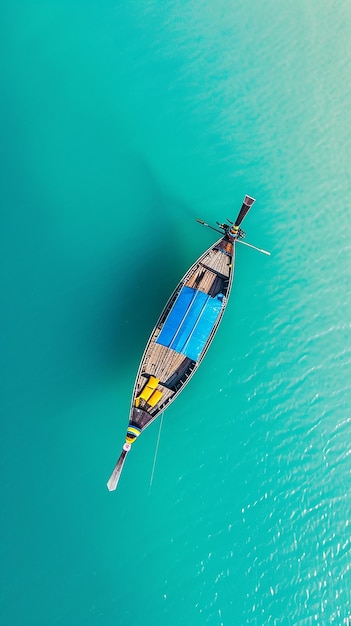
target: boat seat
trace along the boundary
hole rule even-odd
[[[150,398],[147,400],[147,404],[151,407],[154,407],[160,399],[163,396],[162,391],[156,389],[152,394]]]
[[[140,403],[140,400],[145,400],[143,401],[148,402],[150,397],[153,395],[159,382],[159,379],[153,376],[150,376],[145,386],[140,394],[135,400],[135,406],[138,407]]]

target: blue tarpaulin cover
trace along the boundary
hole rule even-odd
[[[183,286],[174,304],[165,321],[159,336],[157,342],[178,352],[190,358],[195,361],[197,361],[212,330],[222,307],[222,301],[223,295],[219,294],[214,298],[205,293],[186,286]]]

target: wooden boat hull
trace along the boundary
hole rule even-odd
[[[130,424],[137,426],[142,430],[152,423],[179,395],[194,374],[204,357],[218,328],[227,304],[234,273],[234,244],[221,239],[202,254],[182,278],[166,304],[152,333],[146,346],[136,378],[130,409]],[[166,333],[165,323],[173,309],[174,315],[177,304],[180,311],[183,333],[176,327],[175,337],[169,337],[173,329]],[[152,377],[159,381],[153,391],[159,391],[157,402],[151,407],[153,392],[147,400],[147,392],[143,394],[147,381]],[[213,312],[205,330],[200,338],[199,324],[211,307]]]
[[[239,228],[236,224],[231,227],[227,226],[223,236],[204,252],[188,270],[179,282],[166,304],[153,330],[145,348],[137,374],[132,396],[126,440],[121,455],[107,484],[109,491],[116,488],[126,456],[132,445],[142,432],[178,397],[195,373],[210,346],[221,321],[228,302],[234,275],[235,245],[239,235]],[[241,221],[254,200],[246,195],[239,217]]]

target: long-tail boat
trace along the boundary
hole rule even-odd
[[[136,377],[131,403],[128,429],[122,451],[107,485],[111,492],[116,489],[126,457],[132,445],[143,431],[174,402],[195,373],[203,359],[212,341],[221,321],[228,302],[234,274],[235,244],[242,243],[266,254],[270,253],[242,241],[246,233],[239,226],[255,200],[247,194],[234,223],[229,220],[215,228],[200,220],[197,221],[221,234],[221,238],[202,254],[188,270],[182,278],[168,300],[148,340]]]

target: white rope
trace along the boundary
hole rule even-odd
[[[151,492],[151,490],[156,462],[159,444],[163,422],[164,412],[162,412],[160,421],[160,425],[158,435],[156,446],[153,463],[149,488]]]

